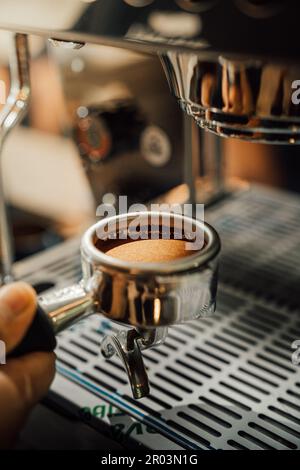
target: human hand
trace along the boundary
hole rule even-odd
[[[46,393],[54,377],[55,371],[55,353],[35,352],[16,358],[8,359],[7,363],[0,366],[0,448],[5,448],[12,446],[30,410]],[[36,294],[32,287],[23,282],[17,282],[0,288],[0,338],[5,344],[7,355],[20,342],[34,317],[36,309]]]

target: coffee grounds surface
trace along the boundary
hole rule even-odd
[[[107,250],[106,254],[123,261],[132,262],[144,262],[148,263],[165,262],[169,262],[184,257],[189,256],[195,253],[193,250],[186,250],[186,240],[176,240],[172,239],[166,240],[161,239],[159,240],[143,240],[133,241],[116,246]]]

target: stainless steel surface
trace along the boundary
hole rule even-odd
[[[55,44],[75,48],[89,42],[132,48],[161,55],[171,88],[184,110],[194,117],[199,125],[222,136],[276,143],[299,143],[300,107],[292,104],[292,82],[299,78],[299,54],[296,18],[299,14],[299,3],[294,0],[284,1],[280,7],[277,1],[263,2],[244,0],[193,2],[185,0],[142,2],[131,2],[120,0],[113,2],[89,2],[61,0],[58,9],[53,1],[47,5],[47,12],[38,0],[16,0],[12,9],[7,1],[2,1],[0,6],[1,28],[43,35],[54,40]]]
[[[3,185],[2,162],[2,151],[5,140],[11,130],[17,126],[26,114],[30,96],[29,59],[28,39],[26,35],[20,34],[13,34],[11,39],[10,64],[10,76],[11,82],[9,95],[3,108],[0,114],[0,284],[8,282],[13,279],[12,265],[13,261],[13,250],[5,196]]]
[[[196,186],[195,188],[196,179],[199,173],[199,167],[198,169],[200,147],[199,140],[199,133],[194,130],[195,123],[194,122],[189,115],[185,115],[184,118],[184,166],[184,182],[187,186],[188,190],[188,203],[193,205],[195,208],[196,200]]]
[[[129,48],[137,48],[150,51],[167,50],[171,48],[194,51],[199,51],[207,56],[226,52],[238,55],[260,55],[278,57],[297,57],[298,22],[299,2],[295,0],[259,2],[250,0],[229,0],[225,2],[218,0],[157,0],[145,2],[139,1],[114,0],[114,2],[104,2],[100,0],[89,2],[82,0],[56,0],[39,2],[39,0],[2,0],[0,7],[0,28],[43,35],[47,37],[70,41],[120,45]]]
[[[142,431],[135,434],[136,439],[151,448],[158,449],[161,442],[165,448],[173,449],[175,444],[180,448],[249,449],[300,449],[299,366],[291,364],[292,342],[300,336],[299,253],[300,204],[299,196],[255,186],[249,191],[241,191],[206,212],[208,220],[216,225],[222,239],[220,282],[217,307],[215,315],[170,328],[165,344],[143,353],[151,385],[151,395],[138,401],[133,401],[129,395],[126,377],[119,362],[113,358],[105,362],[100,353],[100,341],[109,331],[117,334],[121,327],[101,316],[93,316],[58,336],[58,375],[53,387],[55,391],[80,407],[102,405],[106,400],[142,422],[142,426],[151,426],[156,432],[149,433]],[[55,281],[58,288],[76,281],[80,276],[79,240],[73,240],[16,265],[16,274],[30,282]],[[113,416],[111,424],[128,421],[123,417]]]
[[[199,55],[170,51],[160,57],[172,92],[177,99],[183,110],[193,117],[200,126],[224,137],[236,137],[244,140],[294,144],[300,142],[300,123],[299,106],[292,103],[292,94],[294,90],[292,84],[300,75],[300,65],[276,64],[269,60],[248,58],[237,60],[221,55],[216,59],[212,60],[204,59]]]
[[[82,320],[85,316],[92,314],[95,310],[95,302],[92,290],[88,290],[84,287],[82,282],[81,282],[47,294],[40,299],[40,304],[42,308],[48,316],[51,321],[55,333],[57,334],[74,324],[78,321]]]

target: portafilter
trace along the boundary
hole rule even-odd
[[[122,361],[128,375],[134,398],[141,398],[149,393],[149,383],[142,357],[141,350],[156,346],[163,342],[167,334],[167,327],[199,318],[214,310],[217,290],[217,270],[220,242],[217,232],[207,223],[181,214],[149,211],[124,214],[104,219],[89,228],[83,236],[81,244],[81,256],[83,277],[79,283],[49,293],[40,298],[36,314],[30,327],[22,341],[10,355],[14,357],[34,351],[52,351],[56,345],[55,335],[89,315],[98,313],[115,322],[122,324],[125,328],[116,334],[104,337],[101,346],[102,353],[106,359],[117,353]],[[130,261],[111,256],[105,252],[108,244],[119,239],[124,243],[131,237],[137,218],[139,222],[138,234],[141,239],[150,234],[151,239],[167,238],[176,240],[184,236],[189,252],[171,261]],[[199,234],[197,243],[194,235]]]

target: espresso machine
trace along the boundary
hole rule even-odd
[[[11,93],[1,116],[1,144],[10,130],[22,119],[28,107],[30,92],[28,34],[48,39],[52,48],[69,53],[82,50],[89,44],[123,48],[159,57],[170,89],[182,111],[183,143],[181,151],[184,184],[175,183],[154,197],[159,202],[206,203],[206,217],[219,233],[222,244],[217,309],[214,313],[220,243],[216,230],[198,221],[205,233],[206,251],[190,266],[186,264],[177,267],[170,286],[165,281],[173,272],[159,272],[162,278],[151,294],[151,310],[159,301],[160,309],[157,317],[136,314],[127,317],[119,296],[120,316],[113,314],[112,301],[98,300],[113,297],[115,274],[93,247],[95,226],[87,230],[81,242],[82,270],[80,260],[78,238],[67,241],[52,249],[17,264],[12,272],[10,238],[3,196],[1,210],[1,241],[2,281],[7,282],[15,276],[36,285],[43,284],[48,287],[40,298],[41,315],[16,354],[33,349],[53,349],[57,333],[57,374],[49,399],[75,412],[95,428],[95,420],[118,428],[122,437],[133,423],[141,423],[141,429],[133,439],[142,444],[174,449],[300,449],[299,368],[292,362],[293,342],[300,336],[298,259],[299,201],[297,196],[276,190],[228,182],[223,174],[223,137],[272,144],[296,145],[299,141],[300,112],[295,94],[299,77],[297,34],[297,2],[234,0],[226,2],[215,0],[145,0],[85,1],[52,3],[46,7],[36,0],[18,1],[12,6],[7,0],[0,3],[1,29],[12,32],[11,75]],[[80,126],[76,130],[77,144],[84,159],[102,159],[102,153],[90,152],[90,144]],[[143,294],[153,284],[154,274],[144,270],[135,273],[135,290]],[[98,110],[87,106],[86,110],[96,119]],[[123,414],[106,412],[106,403]],[[132,386],[133,398],[128,391],[128,378]],[[123,270],[124,278],[133,274],[116,265]],[[133,119],[132,126],[140,125],[141,120]],[[187,286],[195,289],[186,293]],[[196,170],[200,163],[201,175]]]

